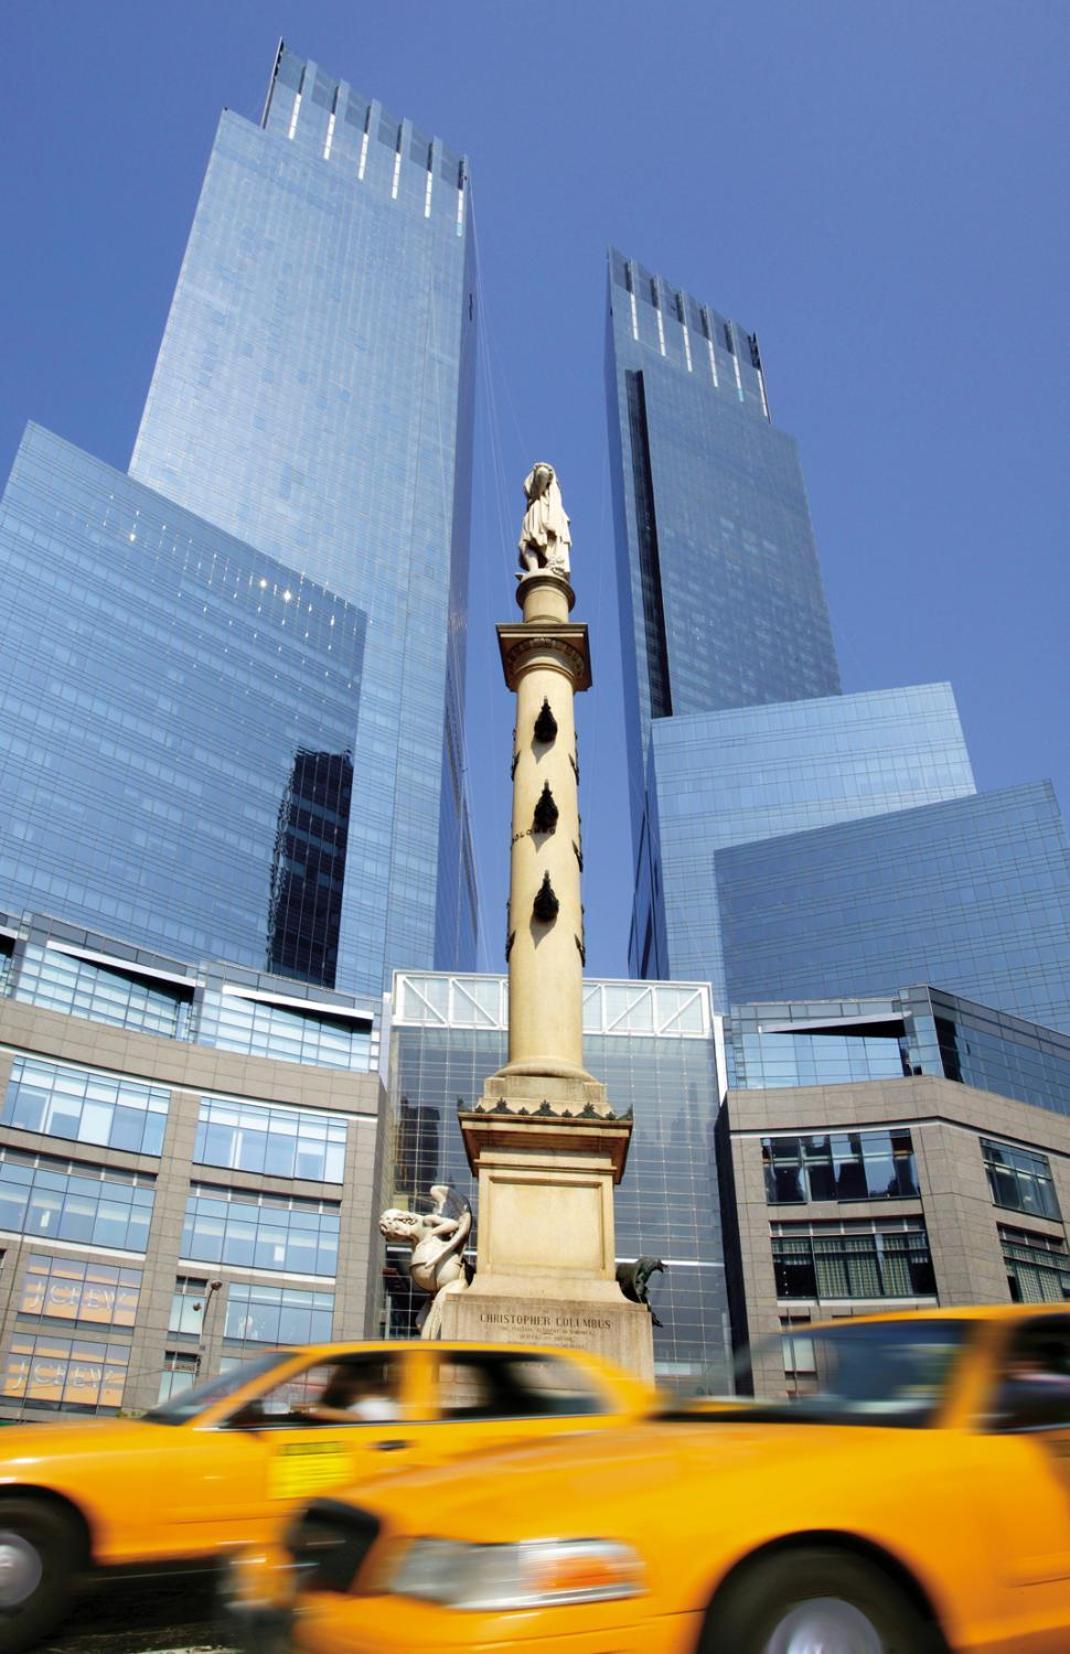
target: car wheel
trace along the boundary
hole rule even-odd
[[[699,1646],[699,1654],[938,1654],[945,1646],[936,1628],[878,1567],[848,1553],[811,1548],[778,1554],[747,1567],[727,1584],[712,1604]]]
[[[3,1654],[17,1654],[61,1622],[70,1605],[80,1558],[80,1548],[74,1525],[59,1509],[27,1499],[0,1501],[0,1649]]]

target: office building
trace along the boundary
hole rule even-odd
[[[343,854],[351,806],[354,719],[360,709],[366,618],[361,610],[49,433],[31,425],[22,441],[0,509],[0,570],[6,595],[0,680],[0,755],[7,805],[0,828],[0,896],[15,910],[36,907],[186,959],[217,958],[330,986],[336,983],[344,888]]]
[[[794,440],[772,424],[757,337],[612,249],[606,370],[629,763],[637,844],[651,719],[838,694],[839,676],[802,475]]]
[[[463,718],[475,336],[475,288],[467,163],[446,145],[280,45],[260,125],[226,110],[220,120],[130,465],[130,476],[363,610],[368,621],[360,707],[354,709],[351,762],[359,808],[350,813],[340,916],[338,981],[356,991],[380,992],[394,966],[470,968],[475,962],[475,883],[465,810]]]
[[[757,337],[615,251],[610,251],[607,375],[635,876],[630,966],[638,978],[709,978],[718,1010],[752,1001],[892,992],[903,980],[931,980],[1017,1015],[1070,1031],[1070,852],[1051,790],[1046,783],[978,797],[951,690],[942,684],[842,695],[794,441],[773,425]]]
[[[718,879],[710,876],[720,852],[729,847],[974,794],[973,775],[950,685],[933,685],[778,703],[654,720],[648,749],[647,806],[637,875],[632,942],[633,966],[642,977],[666,975],[671,965],[680,973],[709,974],[718,1006],[729,1003]]]
[[[806,1328],[812,1321],[885,1309],[1070,1298],[1070,1256],[1065,1217],[1070,1208],[1070,1037],[924,985],[880,999],[818,1000],[739,1007],[725,1023],[729,1091],[719,1125],[719,1154],[732,1190],[736,1222],[725,1225],[735,1336],[754,1345],[754,1383],[762,1394],[809,1387],[815,1378]],[[786,1358],[760,1347],[785,1329],[793,1334]]]
[[[193,965],[38,914],[1,914],[0,927],[0,1418],[137,1411],[276,1343],[364,1337],[381,1289],[378,1236],[382,1088],[377,1072],[379,1027],[376,1002],[218,964]]]
[[[889,981],[932,979],[948,990],[1070,1034],[1070,845],[1050,784],[1034,783],[730,848],[714,856],[730,1002],[883,993]]]
[[[618,1262],[646,1255],[664,1260],[666,1273],[653,1275],[650,1296],[662,1326],[654,1328],[655,1366],[659,1380],[678,1389],[722,1392],[731,1387],[731,1357],[714,1136],[719,1099],[716,1025],[706,984],[591,981],[584,985],[584,1064],[605,1085],[615,1113],[633,1112],[635,1125],[626,1174],[614,1197]],[[458,1106],[473,1107],[487,1079],[507,1058],[507,978],[499,976],[469,976],[411,972],[396,976],[392,1001],[389,1090],[395,1134],[395,1204],[407,1206],[426,1198],[432,1184],[450,1183],[474,1202],[476,1193],[457,1121]],[[417,1309],[403,1271],[404,1257],[388,1258],[385,1322],[392,1336],[411,1334]]]
[[[13,909],[42,908],[188,959],[215,957],[352,991],[379,994],[391,965],[473,964],[477,905],[464,793],[463,699],[475,305],[465,163],[444,147],[280,47],[262,125],[223,113],[128,476],[30,426],[0,506],[0,561],[8,597],[0,630],[0,765],[8,806],[0,833],[0,900]]]

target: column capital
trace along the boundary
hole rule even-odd
[[[575,693],[588,689],[592,681],[587,627],[585,623],[561,622],[534,623],[529,621],[497,625],[497,631],[506,685],[514,692],[520,680],[530,669],[541,668],[559,671],[570,679]]]

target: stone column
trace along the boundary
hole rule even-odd
[[[564,578],[542,570],[522,578],[517,593],[524,624],[498,627],[506,683],[517,695],[516,714],[508,950],[510,1002],[509,1061],[503,1073],[590,1079],[582,1065],[582,978],[584,959],[583,919],[580,892],[580,837],[574,695],[591,684],[586,626],[569,622],[575,594]]]
[[[497,627],[506,684],[517,696],[513,770],[511,877],[507,948],[510,994],[508,1063],[486,1083],[476,1107],[458,1111],[469,1162],[480,1181],[476,1278],[466,1289],[443,1294],[441,1336],[448,1338],[569,1345],[591,1349],[650,1379],[654,1373],[651,1319],[645,1307],[625,1300],[615,1277],[613,1190],[624,1170],[633,1121],[614,1114],[603,1086],[583,1067],[582,1022],[584,947],[574,694],[591,686],[587,626],[569,620],[575,597],[565,576],[543,566],[521,577],[516,595],[524,620]]]

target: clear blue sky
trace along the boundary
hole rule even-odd
[[[485,323],[474,525],[469,753],[490,968],[498,968],[506,881],[510,708],[493,650],[492,622],[511,617],[513,552],[525,468],[538,456],[558,464],[572,521],[579,610],[591,625],[596,681],[583,712],[589,970],[624,975],[630,894],[602,374],[605,245],[610,241],[760,333],[775,420],[799,438],[847,689],[952,679],[982,788],[1050,775],[1070,809],[1067,702],[1070,343],[1066,169],[1070,146],[1070,4],[1059,0],[563,0],[7,0],[0,23],[7,70],[0,119],[0,476],[5,476],[25,419],[33,418],[120,467],[127,460],[221,105],[258,117],[278,37],[471,156]]]

